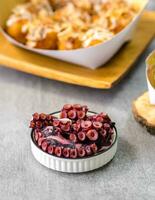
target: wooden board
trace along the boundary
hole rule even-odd
[[[115,55],[113,59],[105,65],[95,70],[91,70],[77,65],[68,63],[30,52],[14,46],[7,41],[0,32],[0,64],[14,69],[28,73],[47,78],[74,84],[96,88],[100,88],[109,89],[121,80],[124,76],[131,68],[135,62],[150,42],[155,36],[155,30],[154,26],[155,22],[155,12],[145,11],[141,18],[141,19],[135,32],[134,33],[132,41],[122,47],[122,49]]]
[[[155,134],[155,105],[151,105],[149,100],[149,96],[148,92],[146,92],[143,94],[134,101],[133,104],[132,108],[135,119],[144,126],[145,126],[150,133]]]

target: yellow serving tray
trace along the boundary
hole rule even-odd
[[[142,16],[140,21],[134,34],[132,41],[122,47],[120,51],[115,55],[113,59],[105,65],[95,70],[91,70],[77,65],[68,63],[30,52],[26,50],[14,46],[7,41],[0,32],[0,64],[14,69],[35,75],[51,79],[53,79],[69,83],[96,88],[108,89],[110,88],[120,81],[133,65],[137,59],[141,54],[150,42],[155,36],[155,27],[154,29],[155,21],[155,12],[149,11],[145,11]]]

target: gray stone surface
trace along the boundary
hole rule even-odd
[[[17,71],[1,67],[0,70],[0,199],[5,200],[51,200],[76,200],[80,199],[87,200],[132,200],[155,200],[155,137],[148,134],[146,130],[139,125],[133,118],[131,110],[131,104],[133,100],[147,89],[145,77],[145,66],[144,61],[147,56],[155,47],[155,40],[143,54],[135,65],[135,67],[127,76],[127,77],[111,90],[99,90],[76,86],[49,80],[22,73]],[[77,175],[60,173],[48,169],[40,165],[33,157],[30,150],[30,132],[28,125],[31,114],[36,111],[41,112],[49,112],[57,110],[65,103],[75,103],[75,102],[87,104],[91,109],[99,112],[104,111],[108,112],[112,118],[117,124],[119,135],[118,151],[113,161],[106,166],[98,170],[91,172]],[[155,2],[152,0],[149,6],[153,9],[155,8]]]

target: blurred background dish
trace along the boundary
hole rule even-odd
[[[20,48],[18,48],[10,43],[0,33],[0,63],[5,66],[21,71],[46,78],[53,79],[61,81],[78,85],[91,87],[96,88],[111,88],[119,82],[131,68],[137,59],[152,40],[154,38],[155,32],[154,26],[151,25],[155,23],[155,13],[151,11],[148,11],[143,14],[133,35],[132,41],[126,44],[108,63],[95,70],[88,69],[77,65],[65,62],[48,57],[30,52]]]
[[[138,6],[133,3],[123,0],[119,0],[111,1],[113,0],[104,1],[100,0],[96,1],[88,0],[70,0],[66,1],[48,0],[29,0],[29,1],[19,4],[12,9],[11,13],[6,22],[5,29],[8,34],[15,39],[20,42],[30,47],[34,48],[60,50],[69,50],[81,48],[85,48],[99,44],[107,41],[111,39],[118,33],[128,25],[138,13],[140,9],[140,6]]]
[[[10,42],[16,45],[29,50],[45,55],[94,69],[100,66],[108,61],[120,48],[125,42],[129,41],[132,37],[132,33],[138,21],[140,16],[148,1],[146,0],[141,1],[139,0],[133,0],[129,2],[134,6],[130,8],[127,3],[124,7],[124,0],[119,1],[123,4],[122,9],[118,10],[118,14],[115,10],[115,7],[118,8],[118,1],[117,4],[110,0],[107,2],[111,2],[110,7],[108,3],[108,6],[113,9],[107,9],[106,15],[110,17],[104,17],[104,21],[107,23],[99,22],[104,16],[95,15],[90,18],[94,20],[94,24],[89,22],[86,26],[86,22],[80,21],[82,23],[74,25],[74,23],[69,21],[71,18],[67,16],[64,23],[59,22],[60,19],[64,19],[63,16],[66,11],[62,10],[64,9],[71,10],[73,14],[77,9],[74,8],[73,3],[67,3],[66,7],[60,8],[58,14],[52,14],[58,20],[54,28],[49,27],[50,21],[46,19],[46,24],[48,24],[48,27],[45,32],[44,27],[41,28],[40,21],[35,19],[33,23],[27,23],[33,18],[33,14],[31,17],[31,12],[27,12],[24,7],[16,7],[13,14],[8,21],[7,20],[11,13],[12,9],[18,4],[24,2],[21,0],[17,0],[13,3],[6,4],[6,1],[2,0],[0,16],[1,20],[1,25],[5,30],[6,20],[7,22],[7,26],[6,30],[10,35],[3,31],[4,34]],[[43,13],[38,11],[40,8],[34,6],[33,10],[37,9],[37,13],[41,13],[40,18],[43,16],[49,16],[52,12],[56,13],[57,11],[50,10],[49,4],[44,5],[46,1],[44,1],[43,7],[45,8]],[[20,23],[12,23],[19,21],[15,18],[21,13],[21,9],[24,14],[24,18],[20,19]],[[48,33],[45,38],[40,39],[40,34],[38,37],[38,32]],[[76,16],[76,22],[80,15],[79,13],[81,9],[87,9],[85,8],[79,8],[78,12],[79,16]],[[8,5],[5,10],[3,13],[3,5]],[[76,7],[80,7],[81,4],[77,3]],[[73,30],[73,24],[77,29]],[[49,49],[58,49],[60,50],[48,50]],[[103,12],[101,11],[98,13],[103,14]],[[77,30],[81,31],[77,34]],[[63,27],[64,24],[68,27]],[[65,23],[67,22],[69,22],[69,25]],[[12,34],[13,38],[9,36]],[[60,24],[63,24],[62,28]],[[21,31],[22,28],[25,31]],[[38,29],[35,28],[37,25]],[[36,43],[36,38],[38,39]],[[100,9],[100,6],[97,8]],[[80,35],[83,33],[83,36]],[[88,10],[86,13],[88,14]],[[78,39],[76,38],[81,37]]]

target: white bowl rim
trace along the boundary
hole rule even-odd
[[[51,158],[53,157],[57,159],[64,160],[75,161],[75,160],[77,161],[83,159],[90,159],[94,157],[98,156],[105,153],[111,149],[115,144],[117,142],[118,136],[117,130],[114,124],[115,136],[115,138],[111,146],[110,146],[106,149],[104,149],[100,151],[93,155],[88,156],[81,158],[68,158],[60,157],[53,155],[49,154],[49,153],[44,151],[40,148],[38,146],[34,140],[33,133],[34,133],[34,129],[31,130],[31,140],[35,146],[36,146],[38,150],[45,154],[47,157],[47,155],[51,157]],[[52,114],[52,115],[60,113],[60,111],[56,111],[50,114]],[[88,111],[88,113],[97,114],[97,113],[92,111]]]

